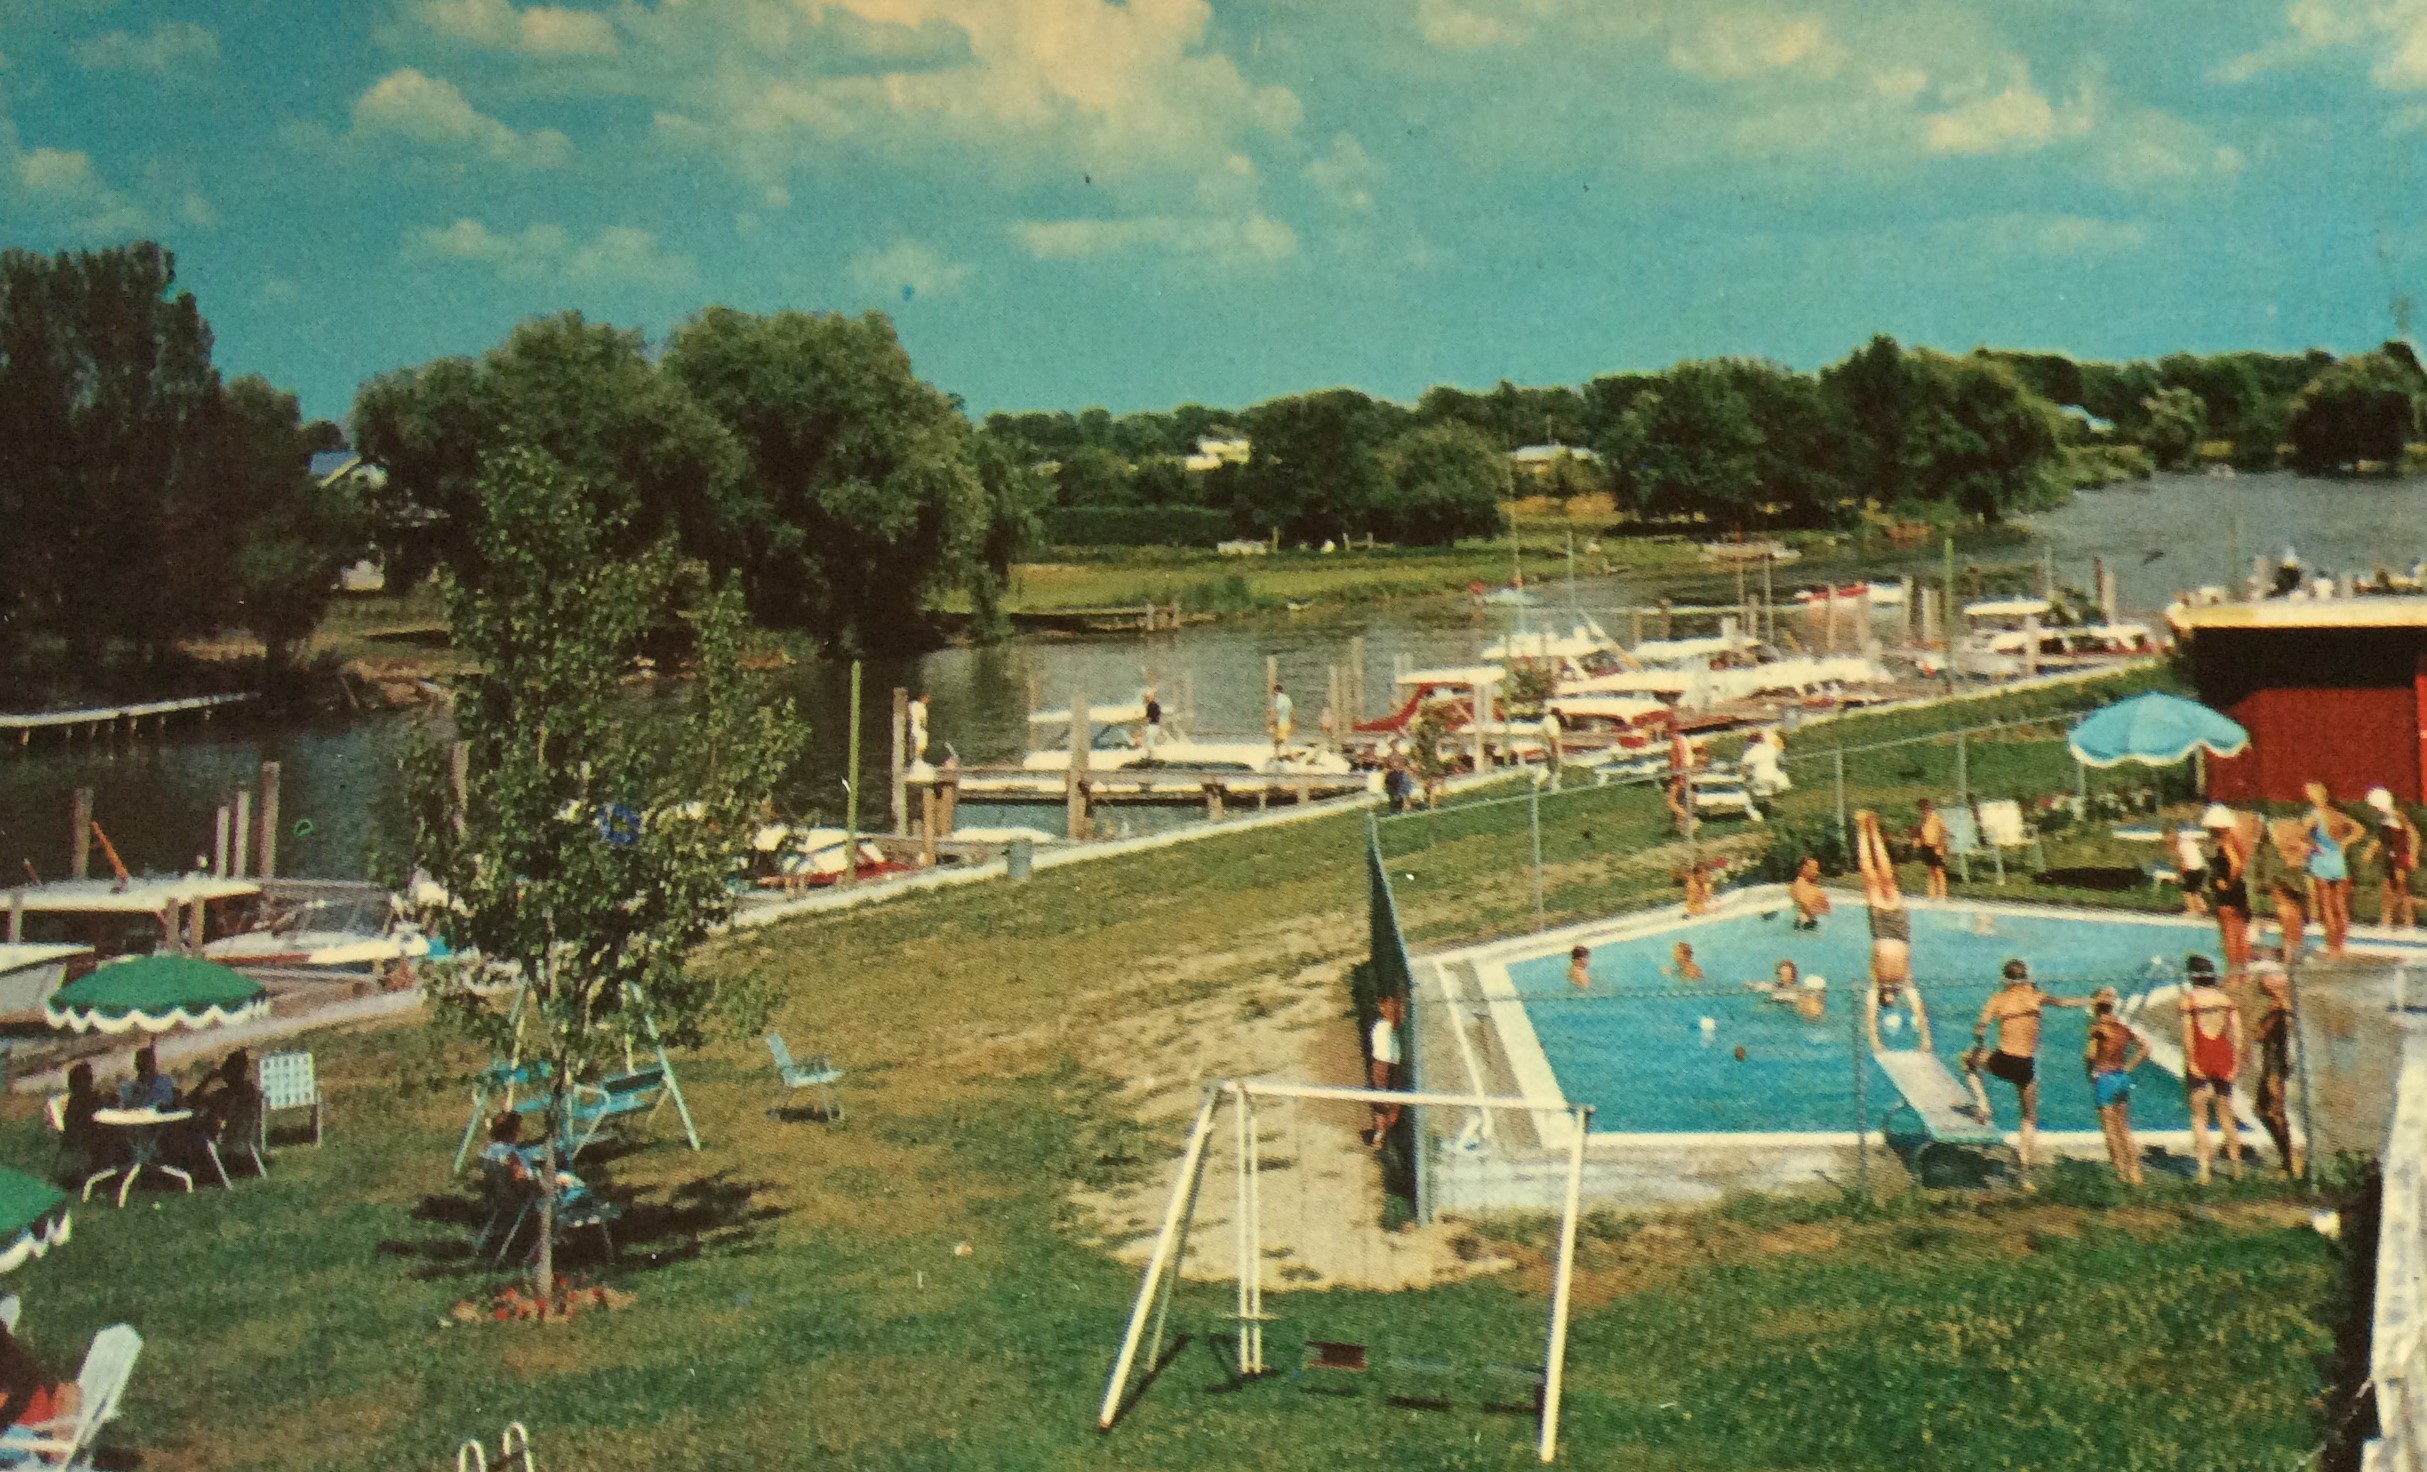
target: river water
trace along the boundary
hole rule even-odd
[[[1191,688],[1201,732],[1261,731],[1263,662],[1273,656],[1308,728],[1319,710],[1330,664],[1346,661],[1351,637],[1364,637],[1369,705],[1382,706],[1398,654],[1424,664],[1464,662],[1508,628],[1513,614],[1432,602],[1202,626],[1148,636],[1028,637],[866,666],[862,726],[863,827],[883,827],[891,688],[925,689],[931,700],[931,740],[969,763],[1016,760],[1025,747],[1031,681],[1057,706],[1074,687],[1100,702],[1129,699],[1151,677],[1170,708]],[[38,737],[30,751],[0,750],[0,862],[16,880],[27,862],[46,879],[65,872],[72,789],[94,787],[97,816],[131,870],[183,868],[210,846],[214,807],[272,759],[283,765],[281,871],[311,877],[361,877],[375,852],[399,853],[403,835],[384,830],[398,757],[411,725],[440,718],[424,711],[288,722],[226,717],[155,736],[91,743]],[[2427,557],[2427,481],[2342,483],[2271,474],[2230,479],[2178,476],[2081,495],[2065,508],[2035,518],[2027,539],[1965,556],[2010,563],[2052,550],[2060,579],[2085,587],[2094,554],[2116,568],[2127,608],[2156,609],[2177,589],[2224,581],[2235,559],[2294,546],[2312,569],[2361,571]],[[808,754],[784,804],[797,818],[841,822],[847,745],[848,666],[817,661],[778,674],[808,725]],[[1604,611],[1669,596],[1683,602],[1733,600],[1733,576],[1581,577],[1571,583],[1538,563],[1529,570],[1547,605],[1529,617],[1556,625],[1567,605]],[[1934,574],[1939,560],[1929,548],[1898,554],[1878,545],[1807,559],[1786,571],[1807,582],[1859,572]],[[1059,810],[965,808],[964,823],[1024,821],[1056,829]],[[1183,810],[1112,809],[1115,828],[1164,824],[1188,816]],[[1601,614],[1612,633],[1627,633],[1623,617]]]

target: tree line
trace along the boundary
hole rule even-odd
[[[0,563],[0,658],[12,667],[45,649],[65,668],[92,671],[112,650],[127,650],[150,665],[182,639],[242,626],[259,636],[278,665],[320,620],[338,571],[362,546],[363,524],[343,489],[322,491],[307,473],[311,454],[344,443],[336,425],[302,422],[296,399],[253,376],[226,382],[212,362],[212,335],[191,294],[178,290],[172,254],[149,244],[77,254],[0,253]]]

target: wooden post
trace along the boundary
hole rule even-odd
[[[960,775],[957,767],[948,766],[938,775],[937,782],[940,787],[939,818],[939,832],[941,836],[949,837],[955,828],[957,805],[957,792]]]
[[[1664,595],[1659,601],[1660,623],[1660,637],[1664,642],[1673,639],[1673,599]]]
[[[1066,834],[1073,841],[1088,837],[1086,783],[1088,767],[1088,749],[1092,722],[1091,709],[1084,694],[1074,686],[1068,697],[1068,759],[1065,778]]]
[[[266,761],[261,764],[259,776],[260,799],[259,840],[257,848],[258,874],[265,879],[275,877],[277,866],[277,847],[280,819],[281,795],[281,764],[275,761]]]
[[[1899,579],[1903,596],[1900,600],[1900,645],[1909,648],[1914,645],[1914,581],[1909,575]]]
[[[160,930],[160,937],[157,948],[159,955],[174,955],[179,951],[180,929],[178,907],[173,901],[163,907],[156,917]]]
[[[938,795],[933,785],[923,785],[920,790],[921,832],[920,867],[933,869],[937,862]]]
[[[226,878],[229,873],[231,826],[232,812],[229,804],[222,802],[215,810],[215,830],[213,866],[212,872],[217,877]]]
[[[1644,642],[1644,609],[1638,605],[1629,609],[1631,628],[1630,649],[1637,648]]]
[[[1489,770],[1485,731],[1485,726],[1490,717],[1489,685],[1479,681],[1471,687],[1472,722],[1472,750],[1474,770],[1479,774]]]
[[[1366,718],[1367,711],[1365,666],[1366,654],[1364,637],[1359,635],[1351,637],[1349,653],[1350,703],[1351,718],[1349,724],[1351,728]]]
[[[2023,621],[2024,657],[2024,674],[2026,678],[2036,677],[2039,673],[2040,643],[2040,625],[2036,615],[2029,615]]]
[[[201,955],[206,937],[206,902],[198,896],[192,901],[188,911],[189,949],[192,954]]]
[[[911,830],[907,782],[908,758],[908,690],[904,687],[894,687],[892,694],[890,780],[890,798],[894,819],[894,830],[897,837],[908,836]]]
[[[249,871],[253,798],[252,789],[244,788],[236,792],[233,821],[231,875],[238,878],[246,877]]]
[[[465,742],[457,740],[450,746],[450,780],[454,804],[453,821],[458,839],[465,837],[468,817],[468,775],[469,749]]]
[[[93,789],[85,786],[74,789],[71,801],[71,877],[79,880],[89,878],[89,870],[93,813]]]
[[[24,891],[20,888],[12,888],[10,895],[10,905],[7,934],[8,942],[19,943],[23,937]]]
[[[1349,721],[1346,712],[1343,675],[1340,665],[1332,664],[1327,666],[1325,741],[1327,749],[1336,753],[1343,748]]]

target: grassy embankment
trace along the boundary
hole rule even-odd
[[[442,1311],[495,1276],[469,1266],[447,1159],[464,1119],[466,1053],[417,1028],[314,1042],[337,1101],[328,1145],[279,1150],[268,1181],[79,1210],[75,1241],[16,1275],[31,1341],[66,1363],[100,1324],[127,1319],[148,1339],[116,1439],[154,1468],[385,1469],[438,1464],[458,1437],[526,1420],[549,1468],[1164,1469],[1511,1468],[1531,1466],[1531,1422],[1458,1398],[1443,1412],[1298,1394],[1286,1379],[1228,1395],[1212,1346],[1226,1291],[1186,1289],[1175,1322],[1193,1338],[1114,1434],[1092,1431],[1095,1402],[1135,1277],[1084,1237],[1067,1204],[1075,1187],[1166,1169],[1172,1143],[1133,1124],[1142,1091],[1112,1082],[1163,1060],[1101,1056],[1118,1024],[1182,1004],[1257,1012],[1276,978],[1314,966],[1342,975],[1362,948],[1361,820],[1347,816],[1176,847],[1137,865],[1081,865],[736,936],[702,964],[778,969],[793,987],[781,1022],[796,1050],[830,1049],[850,1070],[845,1123],[768,1119],[775,1093],[762,1049],[735,1043],[688,1062],[685,1075],[709,1150],[658,1142],[597,1163],[628,1211],[621,1282],[640,1296],[632,1310],[555,1325],[446,1326]],[[1886,1204],[1752,1202],[1676,1220],[1595,1219],[1582,1258],[1566,1435],[1568,1466],[1650,1468],[2284,1466],[2317,1442],[2343,1278],[2340,1254],[2262,1187],[2200,1195],[2172,1186],[2118,1205],[2093,1173],[2065,1172],[2035,1201],[1906,1195]],[[1415,1294],[1274,1294],[1273,1307],[1305,1327],[1465,1361],[1524,1360],[1541,1341],[1543,1272],[1537,1228],[1510,1231],[1518,1272]],[[1527,880],[1506,868],[1506,807],[1439,817],[1398,863],[1410,928],[1431,937],[1505,930],[1530,908]],[[1632,850],[1661,831],[1656,795],[1608,788],[1559,807],[1554,911],[1596,913],[1666,875]],[[4,1158],[38,1166],[47,1148],[19,1102]]]

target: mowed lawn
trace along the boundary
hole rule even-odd
[[[1364,945],[1363,819],[1346,815],[789,923],[721,943],[700,964],[776,971],[791,987],[780,1023],[796,1052],[831,1051],[850,1072],[842,1124],[769,1116],[777,1094],[763,1048],[738,1042],[679,1061],[709,1149],[689,1152],[667,1112],[647,1141],[597,1162],[627,1212],[615,1282],[639,1295],[633,1308],[553,1325],[449,1324],[448,1306],[499,1280],[466,1258],[468,1184],[448,1178],[474,1056],[420,1027],[312,1040],[336,1102],[325,1146],[281,1145],[268,1180],[78,1209],[74,1241],[14,1275],[30,1343],[66,1370],[102,1324],[135,1323],[147,1345],[111,1443],[146,1468],[392,1469],[446,1465],[457,1439],[527,1422],[546,1468],[1514,1468],[1532,1465],[1532,1422],[1482,1404],[1480,1367],[1539,1353],[1548,1282],[1541,1223],[1491,1228],[1516,1270],[1451,1288],[1387,1295],[1340,1290],[1268,1296],[1293,1333],[1354,1340],[1459,1366],[1446,1410],[1308,1394],[1287,1377],[1238,1389],[1221,1368],[1226,1289],[1190,1284],[1173,1312],[1184,1342],[1121,1425],[1100,1436],[1093,1415],[1136,1277],[1091,1240],[1069,1203],[1073,1190],[1167,1168],[1176,1141],[1136,1124],[1136,1100],[1097,1068],[1105,1029],[1142,1011],[1253,990],[1276,971],[1353,964]],[[2090,1170],[2061,1172],[2037,1198],[1902,1194],[1884,1203],[1747,1201],[1681,1218],[1592,1220],[1581,1259],[1563,1460],[1581,1468],[1862,1468],[1933,1465],[2056,1469],[2291,1467],[2327,1436],[2337,1326],[2348,1318],[2344,1247],[2307,1229],[2307,1206],[2264,1186],[2119,1198]],[[1389,829],[1409,928],[1428,942],[1528,923],[1531,882],[1500,870],[1513,830],[1477,811],[1425,834]],[[1665,893],[1657,795],[1631,790],[1576,804],[1554,849],[1553,919]],[[20,1099],[0,1159],[38,1170],[49,1147]]]

